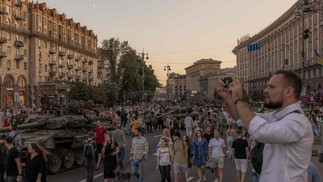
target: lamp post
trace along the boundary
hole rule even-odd
[[[166,85],[167,91],[166,89],[167,93],[167,100],[169,100],[169,94],[170,90],[168,82],[169,71],[171,71],[171,69],[170,65],[166,64],[168,65],[164,66],[164,71],[167,71],[167,76]]]
[[[149,59],[148,55],[149,54],[144,52],[144,51],[144,49],[142,53],[138,53],[138,55],[142,60],[143,61],[142,66],[142,99],[143,103],[145,99],[144,82],[144,75],[145,77],[144,72],[145,59],[149,60],[147,59]]]

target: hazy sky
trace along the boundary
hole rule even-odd
[[[94,31],[98,36],[98,45],[100,48],[102,40],[114,37],[118,38],[122,41],[128,41],[131,47],[135,48],[139,53],[143,50],[149,54],[149,59],[146,63],[153,66],[155,73],[162,84],[165,85],[166,79],[166,73],[163,66],[170,65],[172,72],[185,74],[185,68],[189,66],[194,62],[202,58],[210,58],[222,61],[222,68],[234,66],[236,63],[234,54],[231,52],[237,44],[237,39],[248,33],[251,37],[265,28],[278,18],[292,6],[298,0],[188,0],[40,0],[37,2],[46,2],[50,8],[56,8],[59,13],[65,13],[68,18],[73,18],[75,22],[80,22],[82,26],[86,26]]]

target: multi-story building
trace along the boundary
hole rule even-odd
[[[61,81],[70,82],[78,80],[93,85],[99,83],[97,68],[97,37],[92,30],[88,30],[86,26],[81,26],[80,23],[74,22],[72,18],[68,19],[65,14],[61,14],[57,13],[56,9],[49,9],[46,3],[33,3],[32,0],[0,0],[0,68],[1,72],[0,79],[1,86],[0,95],[1,98],[0,103],[1,108],[8,106],[19,105],[25,105],[30,107],[32,103],[37,103],[37,95],[42,93],[35,93],[40,83],[52,81]]]
[[[170,73],[167,80],[166,90],[167,92],[167,99],[170,100],[174,101],[175,100],[180,100],[185,98],[186,96],[186,75],[183,75],[175,73]]]
[[[231,68],[218,69],[200,78],[200,91],[201,99],[207,100],[214,99],[214,94],[218,85],[218,81],[220,77],[229,77],[236,78],[237,76],[237,68],[235,67]]]
[[[214,60],[210,58],[211,59],[202,59],[194,63],[190,66],[186,68],[185,67],[186,73],[186,99],[188,100],[192,98],[200,98],[201,96],[200,89],[201,91],[200,84],[200,78],[204,76],[211,72],[213,72],[216,70],[220,69],[221,61]]]
[[[322,12],[323,4],[323,0],[309,1],[299,0],[285,13],[270,25],[260,32],[252,37],[246,36],[238,40],[238,44],[232,51],[237,57],[238,76],[243,83],[244,87],[249,93],[254,90],[258,90],[259,91],[265,88],[266,83],[274,72],[280,69],[288,69],[294,71],[300,75],[302,75],[302,68],[304,68],[304,87],[315,89],[320,88],[323,83],[323,69],[315,67],[316,60],[315,58],[314,49],[318,50],[321,55],[323,54],[323,41],[322,37],[323,27],[323,17]],[[258,49],[248,51],[248,45],[259,45]],[[303,45],[304,47],[304,67],[303,66],[302,55]],[[309,3],[308,5],[303,3],[305,2]],[[313,8],[312,10],[308,8]]]

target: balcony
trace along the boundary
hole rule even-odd
[[[102,73],[102,71],[98,71],[98,75],[101,75]]]
[[[86,76],[85,78],[84,76],[82,79],[83,82],[86,82],[87,80]]]
[[[7,55],[5,51],[0,51],[0,58],[7,57]]]
[[[83,67],[82,70],[82,72],[87,72],[87,68],[85,67]]]
[[[89,79],[90,82],[93,81],[93,76],[90,76]]]
[[[89,60],[89,65],[92,65],[93,64],[93,60]]]
[[[5,14],[6,12],[4,7],[2,5],[0,8],[0,14]]]
[[[23,15],[18,13],[16,14],[15,15],[15,19],[18,20],[24,20],[25,19]]]
[[[50,60],[49,63],[50,66],[53,66],[57,64],[55,60]]]
[[[93,74],[93,70],[91,69],[87,72],[91,74],[92,72]]]
[[[80,61],[80,57],[76,56],[75,59],[75,61]]]
[[[104,67],[104,66],[101,62],[98,66],[98,69],[103,69]]]
[[[82,61],[82,63],[87,63],[87,59],[84,58]]]
[[[67,58],[69,59],[73,59],[74,57],[74,55],[72,54],[68,54]]]
[[[75,77],[76,80],[80,80],[81,77],[77,75]]]
[[[72,64],[68,64],[67,67],[69,69],[73,69],[74,66]]]
[[[17,54],[16,56],[15,54],[15,60],[18,61],[25,59],[24,58],[24,56],[22,55]]]
[[[57,72],[55,71],[50,71],[49,74],[50,77],[56,76]]]
[[[81,70],[81,67],[80,66],[76,66],[75,70],[77,71]]]
[[[69,74],[67,74],[67,78],[70,80],[73,79],[73,75]]]
[[[61,72],[59,74],[59,78],[61,78],[65,77],[65,73]]]
[[[65,67],[65,64],[63,63],[59,63],[59,65],[58,65],[60,68]]]
[[[56,49],[54,48],[50,48],[49,53],[50,54],[56,54]]]
[[[0,37],[0,44],[5,43],[7,43],[7,38],[5,37]]]
[[[15,47],[23,47],[24,45],[23,41],[20,41],[16,40],[15,43]]]
[[[15,0],[15,6],[18,7],[22,7],[22,3],[21,0]]]
[[[59,56],[64,57],[66,55],[64,51],[59,51]]]

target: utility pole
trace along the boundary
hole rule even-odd
[[[149,54],[144,52],[144,51],[144,49],[142,53],[138,53],[138,55],[142,60],[143,61],[142,66],[142,102],[146,101],[145,100],[145,94],[144,81],[144,77],[145,77],[144,73],[145,59],[149,60],[147,59],[149,59],[148,55]]]

